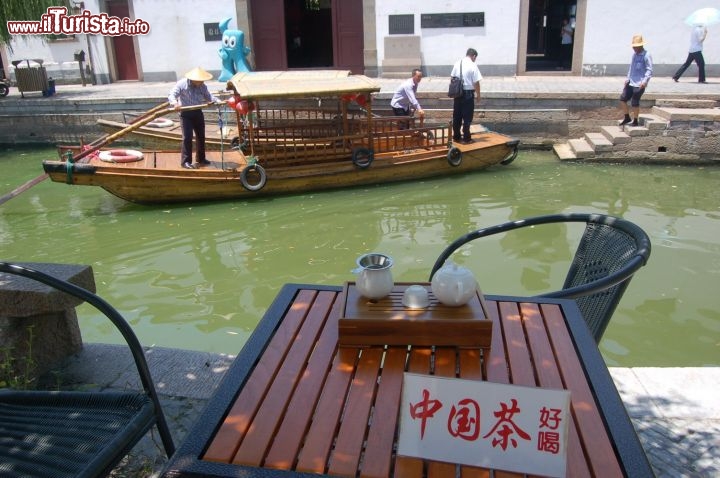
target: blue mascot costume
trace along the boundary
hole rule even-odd
[[[249,72],[251,70],[246,60],[246,56],[250,53],[251,49],[244,45],[244,32],[240,30],[229,30],[228,25],[232,18],[228,18],[219,23],[219,29],[222,36],[222,43],[218,53],[222,61],[222,69],[218,81],[226,81],[232,78],[233,75],[239,72]]]

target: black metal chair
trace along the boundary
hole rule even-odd
[[[36,270],[0,261],[0,272],[23,276],[45,284],[88,302],[108,317],[122,334],[130,349],[144,389],[118,392],[50,391],[34,391],[0,390],[0,477],[91,477],[106,476],[147,432],[153,425],[157,426],[166,453],[169,458],[174,452],[174,445],[147,363],[141,344],[125,319],[103,299],[83,288]]]
[[[540,216],[509,222],[473,231],[457,239],[442,252],[433,267],[430,276],[431,281],[435,273],[458,248],[475,239],[526,227],[546,224],[575,222],[587,224],[567,274],[562,290],[541,294],[540,297],[575,299],[595,339],[599,343],[611,317],[635,272],[647,263],[651,250],[650,240],[646,233],[636,224],[620,218],[598,214],[572,213]]]

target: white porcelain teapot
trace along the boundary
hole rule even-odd
[[[390,294],[393,288],[394,284],[390,269],[393,263],[392,259],[388,256],[377,253],[371,253],[358,257],[357,262],[358,268],[354,269],[352,272],[358,275],[356,282],[356,287],[363,296],[369,299],[374,300],[382,298]]]
[[[434,275],[431,282],[431,289],[436,298],[445,305],[452,306],[458,306],[465,305],[476,293],[478,289],[477,280],[469,269],[459,266],[451,261],[447,261]]]

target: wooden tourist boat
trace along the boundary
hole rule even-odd
[[[380,89],[371,79],[360,75],[304,80],[244,81],[242,73],[227,82],[233,96],[228,103],[236,105],[238,136],[235,147],[220,151],[207,151],[209,165],[195,169],[182,169],[179,150],[112,151],[107,148],[95,155],[85,151],[80,161],[43,161],[44,170],[53,181],[70,184],[98,186],[123,199],[143,204],[244,198],[286,194],[461,174],[511,162],[517,153],[518,141],[502,134],[487,131],[474,134],[472,144],[453,144],[448,124],[430,124],[406,117],[377,117],[372,114],[372,95]],[[144,122],[158,117],[156,112],[130,128],[135,130]]]

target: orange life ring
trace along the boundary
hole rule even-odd
[[[173,121],[167,118],[157,118],[153,120],[146,124],[146,126],[150,127],[159,128],[163,128],[170,127],[174,125]]]
[[[118,149],[112,150],[101,151],[99,155],[99,159],[103,161],[115,163],[119,163],[134,162],[143,159],[143,153],[139,151],[135,150],[127,149]]]

